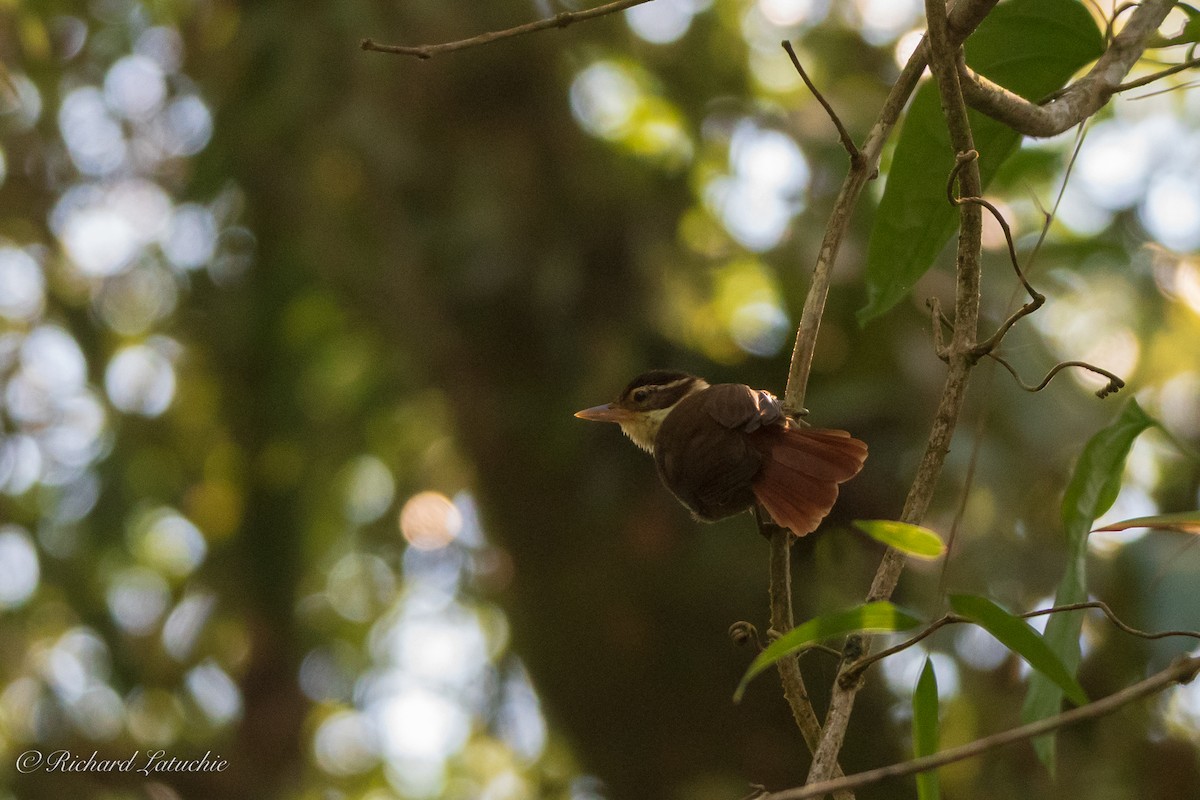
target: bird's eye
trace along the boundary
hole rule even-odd
[[[648,397],[650,393],[648,389],[639,389],[633,393],[633,400],[636,402],[644,402]]]

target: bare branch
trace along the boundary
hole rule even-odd
[[[1120,84],[1116,87],[1115,92],[1122,92],[1144,86],[1180,72],[1200,66],[1200,58],[1194,58],[1135,80]]]
[[[1120,620],[1107,604],[1101,601],[1088,601],[1079,603],[1069,604],[1031,611],[1020,615],[1023,619],[1070,611],[1088,609],[1096,609],[1102,611],[1111,623],[1124,632],[1137,637],[1149,640],[1177,637],[1187,637],[1200,639],[1200,632],[1187,630],[1170,630],[1151,633],[1139,630],[1132,627]]]
[[[853,167],[860,167],[864,159],[863,155],[855,144],[838,116],[830,104],[816,87],[807,74],[800,62],[790,41],[784,40],[782,45],[804,83],[824,109],[832,121],[838,131],[839,139],[849,155]]]
[[[1113,94],[1132,87],[1121,82],[1142,55],[1148,42],[1175,4],[1175,0],[1143,0],[1133,11],[1127,23],[1113,39],[1109,47],[1086,75],[1042,104],[1031,102],[969,69],[960,56],[957,62],[965,98],[971,107],[1007,125],[1022,134],[1038,137],[1049,137],[1065,131],[1085,120],[1106,104]]]
[[[1027,612],[1019,615],[1022,619],[1080,610],[1093,609],[1102,611],[1111,623],[1120,630],[1131,635],[1148,640],[1178,637],[1185,637],[1200,640],[1200,632],[1187,630],[1171,630],[1151,633],[1134,628],[1120,620],[1107,604],[1101,601],[1086,601]],[[873,664],[913,646],[947,625],[973,622],[967,618],[954,614],[946,614],[910,638],[894,646],[859,659],[844,669],[838,679],[848,681],[857,680],[858,676]]]
[[[760,800],[803,800],[839,791],[856,789],[888,779],[901,777],[927,771],[980,755],[991,750],[1020,741],[1025,741],[1075,723],[1107,715],[1130,703],[1155,694],[1175,684],[1189,683],[1200,671],[1200,657],[1180,659],[1164,670],[1140,682],[1100,700],[1047,718],[980,739],[973,742],[932,755],[860,773],[846,777],[764,795]]]
[[[499,31],[489,32],[465,39],[445,43],[413,46],[380,44],[369,38],[361,40],[360,46],[363,50],[411,56],[424,60],[440,54],[461,50],[516,36],[554,28],[564,28],[573,23],[618,12],[649,1],[645,0],[616,0],[598,7],[579,11],[563,12],[551,17]]]
[[[768,536],[770,544],[770,582],[771,630],[779,634],[787,633],[795,626],[792,606],[790,550],[794,536],[788,529],[765,522],[755,506],[754,515],[760,532]],[[791,655],[776,662],[786,700],[810,753],[815,752],[822,733],[820,721],[812,706],[797,659]],[[837,800],[853,800],[853,794],[848,791],[836,793]],[[840,765],[835,764],[834,769],[839,775],[843,774]]]

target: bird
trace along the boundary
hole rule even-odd
[[[786,528],[799,537],[815,531],[837,500],[839,485],[855,476],[863,466],[868,449],[866,444],[842,430],[812,428],[788,417],[774,394],[735,383],[710,384],[704,379],[682,371],[657,369],[642,373],[629,382],[616,401],[582,410],[574,415],[585,420],[617,423],[634,444],[653,455],[660,478],[673,495],[700,521],[711,522],[760,506],[778,526]]]

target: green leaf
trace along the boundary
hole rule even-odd
[[[734,694],[734,702],[740,701],[747,685],[756,676],[781,659],[829,638],[857,632],[874,633],[906,630],[920,625],[922,621],[884,600],[859,606],[851,609],[814,618],[794,628],[769,645],[754,659],[741,680]]]
[[[918,758],[936,753],[939,741],[939,702],[936,676],[931,660],[927,658],[917,684],[913,697],[913,737],[914,757]],[[916,778],[918,794],[918,800],[939,800],[940,792],[937,771],[931,770],[917,774]]]
[[[1086,576],[1087,537],[1094,520],[1110,508],[1119,492],[1125,461],[1133,442],[1140,433],[1156,423],[1140,407],[1135,400],[1131,400],[1111,424],[1097,432],[1085,446],[1065,493],[1062,508],[1062,520],[1067,542],[1068,558],[1067,569],[1056,591],[1055,606],[1087,601]],[[1077,613],[1052,615],[1045,628],[1044,640],[1073,675],[1080,660],[1079,639],[1084,615]],[[1030,684],[1021,716],[1024,722],[1040,720],[1059,712],[1063,694],[1056,683],[1035,674]],[[1055,740],[1052,733],[1034,739],[1034,747],[1042,761],[1053,773],[1055,756]]]
[[[877,541],[913,556],[926,559],[936,559],[945,553],[946,545],[936,533],[928,528],[892,520],[855,520],[853,525]]]
[[[1184,512],[1163,514],[1134,518],[1113,523],[1093,529],[1093,532],[1123,531],[1132,528],[1142,527],[1176,531],[1180,532],[1200,535],[1200,510]]]
[[[951,607],[956,613],[981,626],[1007,647],[1025,659],[1034,670],[1050,679],[1077,705],[1085,705],[1089,700],[1073,675],[1035,629],[1024,620],[1009,613],[988,599],[972,595],[952,595],[950,599]]]
[[[886,312],[909,292],[916,281],[927,271],[958,225],[958,210],[947,202],[945,188],[954,160],[935,82],[927,81],[917,92],[903,124],[870,239],[867,262],[868,305],[857,313],[861,325]],[[1104,52],[1103,38],[1090,13],[1079,0],[1010,0],[997,6],[966,43],[966,59],[973,69],[1029,100],[1038,100],[1062,87],[1074,73]],[[1001,164],[1017,150],[1021,136],[1004,125],[975,112],[969,112],[985,190]]]
[[[1194,43],[1200,40],[1200,10],[1186,4],[1180,3],[1175,6],[1186,15],[1188,19],[1178,34],[1168,37],[1157,34],[1153,35],[1147,42],[1148,48],[1159,48]]]

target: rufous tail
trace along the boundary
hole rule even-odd
[[[815,530],[836,502],[839,484],[852,478],[860,471],[867,456],[867,445],[841,430],[789,427],[765,431],[760,446],[765,457],[763,466],[755,477],[753,488],[756,498],[778,525],[789,528],[796,536],[803,536]]]

